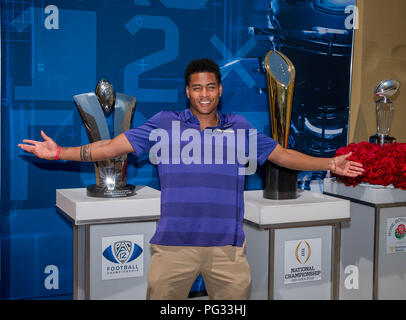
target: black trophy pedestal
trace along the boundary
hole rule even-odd
[[[264,184],[263,197],[267,199],[278,200],[293,199],[297,199],[297,171],[278,166],[275,164],[267,161],[265,165],[265,179]]]
[[[87,196],[93,197],[106,198],[115,198],[126,197],[130,196],[135,195],[135,186],[130,184],[128,184],[124,187],[116,187],[113,189],[109,189],[106,187],[100,187],[94,184],[87,187]]]
[[[369,142],[371,143],[378,144],[382,146],[384,144],[390,144],[396,142],[396,140],[395,138],[388,135],[376,134],[369,138]]]

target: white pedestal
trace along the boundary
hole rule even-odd
[[[340,271],[341,275],[340,288],[340,299],[406,299],[406,252],[390,252],[390,247],[401,248],[402,242],[406,249],[406,240],[396,239],[390,227],[401,221],[406,224],[406,191],[389,187],[383,187],[371,185],[346,186],[333,179],[324,179],[324,193],[351,201],[351,222],[342,224],[341,235],[342,240]]]
[[[120,198],[102,198],[90,197],[86,195],[86,188],[62,189],[56,190],[56,206],[60,209],[77,225],[94,224],[119,221],[119,222],[128,221],[158,219],[160,215],[160,191],[146,186],[136,186],[136,194],[130,197]]]
[[[339,270],[340,223],[350,220],[349,201],[317,193],[306,191],[300,192],[298,198],[293,200],[272,200],[264,199],[262,190],[245,192],[245,222],[244,229],[247,240],[247,257],[251,267],[252,275],[252,282],[251,299],[338,299]]]
[[[160,191],[144,186],[137,186],[135,195],[127,198],[94,198],[86,196],[86,188],[74,189],[60,189],[56,191],[56,205],[68,218],[73,223],[74,233],[74,299],[145,299],[147,284],[147,272],[150,261],[149,241],[155,232],[157,221],[160,215]],[[132,260],[133,254],[138,248],[142,250],[141,254]]]

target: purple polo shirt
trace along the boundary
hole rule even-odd
[[[249,156],[249,134],[255,134],[257,146],[254,157],[260,165],[264,164],[267,158],[278,143],[264,134],[248,129],[254,129],[244,117],[234,114],[223,114],[218,111],[220,121],[218,127],[205,129],[212,131],[212,136],[205,137],[205,132],[200,130],[200,125],[198,120],[191,112],[189,108],[181,112],[171,111],[162,111],[152,117],[141,126],[129,130],[124,133],[134,150],[136,156],[154,150],[155,156],[161,160],[157,165],[160,179],[161,191],[161,216],[155,233],[149,243],[173,246],[222,246],[227,245],[242,246],[245,238],[243,230],[244,204],[244,189],[245,175],[238,173],[247,165],[238,161],[237,153],[241,151],[244,155]],[[223,144],[217,149],[215,137],[216,134],[224,135]],[[246,132],[245,137],[238,140],[236,132]],[[236,139],[226,139],[226,134]]]

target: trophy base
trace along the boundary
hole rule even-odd
[[[265,170],[266,168],[264,187],[263,193],[263,197],[267,199],[277,200],[296,199],[297,197],[297,171],[275,165],[267,160]]]
[[[369,138],[369,142],[372,143],[381,145],[386,144],[390,144],[396,142],[396,140],[395,138],[388,135],[379,134],[375,134]]]
[[[110,190],[106,187],[100,187],[94,184],[87,187],[87,196],[91,197],[108,198],[114,198],[127,197],[132,196],[136,194],[134,185],[128,184],[126,186],[122,187],[115,187],[114,189]]]

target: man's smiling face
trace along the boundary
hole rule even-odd
[[[196,115],[201,114],[208,115],[215,112],[216,114],[222,92],[222,85],[218,83],[217,79],[214,73],[208,72],[191,73],[189,86],[186,87],[186,94],[190,101],[190,106],[192,113]]]

